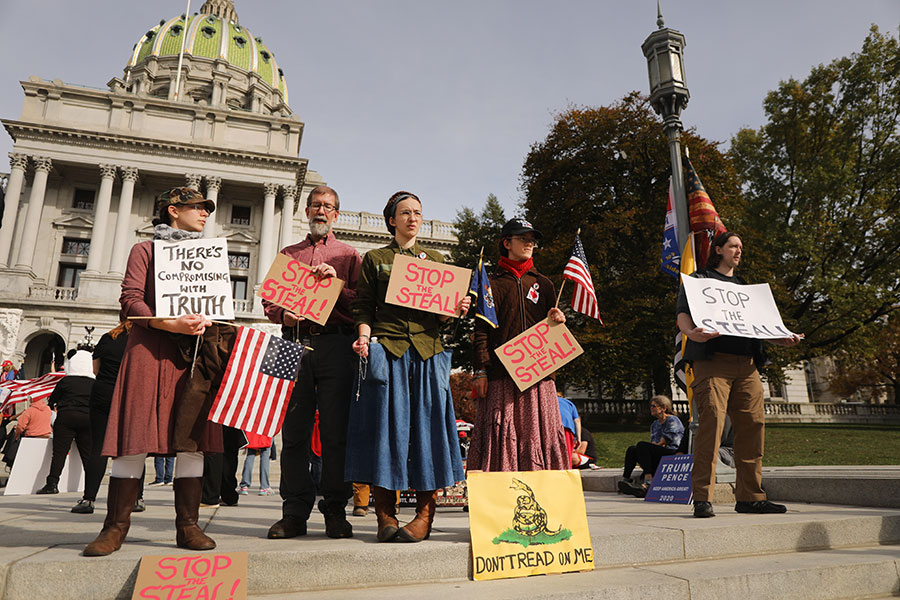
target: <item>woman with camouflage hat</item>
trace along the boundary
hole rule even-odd
[[[189,376],[190,361],[179,348],[179,344],[193,346],[194,336],[202,335],[211,322],[201,315],[186,315],[176,318],[153,318],[155,311],[154,254],[152,241],[137,243],[131,250],[123,280],[120,300],[123,318],[136,317],[127,345],[114,391],[102,454],[113,457],[107,504],[108,511],[101,534],[83,550],[85,556],[103,556],[118,550],[124,540],[130,525],[130,516],[141,486],[141,477],[147,455],[176,455],[174,487],[176,516],[176,539],[178,547],[194,550],[215,549],[215,543],[197,525],[202,486],[203,451],[221,452],[221,436],[217,439],[202,422],[196,425],[198,452],[183,452],[173,446],[177,408]],[[178,241],[201,238],[205,222],[216,206],[198,191],[185,187],[177,187],[161,194],[157,203],[157,216],[154,220],[154,240]]]

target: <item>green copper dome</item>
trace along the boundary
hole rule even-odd
[[[200,13],[190,16],[181,15],[161,22],[144,34],[135,46],[127,67],[131,68],[140,64],[149,57],[163,57],[178,56],[183,43],[185,55],[195,58],[221,59],[244,71],[256,73],[260,79],[274,89],[281,91],[285,104],[288,104],[288,92],[284,77],[276,62],[274,54],[261,39],[239,24],[231,0],[207,0]]]

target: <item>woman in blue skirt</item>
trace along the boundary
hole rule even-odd
[[[378,527],[377,539],[381,542],[398,541],[417,542],[429,537],[434,516],[437,491],[464,479],[449,383],[451,351],[443,349],[438,328],[448,317],[386,303],[385,297],[395,255],[402,254],[424,260],[445,262],[441,253],[422,247],[416,239],[422,222],[421,201],[413,194],[402,191],[391,196],[383,212],[387,228],[394,238],[389,246],[369,251],[363,258],[353,310],[359,333],[353,349],[361,357],[358,401],[351,403],[345,476],[346,480],[372,484]],[[395,490],[416,489],[416,518],[401,528],[396,517]],[[459,304],[456,314],[466,314],[471,303],[468,295]]]

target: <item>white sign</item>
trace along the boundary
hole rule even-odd
[[[774,339],[787,338],[795,335],[784,326],[768,284],[742,285],[730,283],[711,278],[698,278],[682,275],[682,281],[694,323],[710,332],[718,332],[724,335],[762,339]]]
[[[208,318],[230,320],[234,319],[234,309],[228,263],[227,242],[224,238],[174,241],[154,240],[155,285],[156,317],[166,318],[192,314],[200,314]]]
[[[52,454],[52,438],[28,438],[22,437],[9,479],[4,492],[5,496],[33,494],[46,484],[46,478],[49,473]],[[81,492],[84,487],[84,469],[76,446],[73,442],[65,462],[58,485],[59,492]]]

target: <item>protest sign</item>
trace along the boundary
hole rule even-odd
[[[247,598],[248,552],[233,552],[231,553],[205,553],[201,555],[143,556],[141,560],[132,600],[171,600],[176,598],[186,600],[239,600]]]
[[[393,304],[448,316],[457,316],[456,309],[459,303],[468,293],[471,270],[432,261],[415,258],[396,253],[393,263],[386,295],[386,303]]]
[[[312,267],[301,262],[279,253],[274,260],[257,292],[258,296],[290,311],[299,317],[309,320],[321,325],[325,325],[338,299],[345,282],[335,277],[319,278],[311,272]]]
[[[494,350],[509,374],[516,383],[520,391],[523,391],[582,354],[583,350],[575,338],[565,325],[547,318]]]
[[[593,570],[593,555],[580,474],[575,470],[545,470],[524,472],[488,472],[470,471],[467,476],[474,577],[476,581],[553,573]]]
[[[785,327],[778,310],[768,284],[742,285],[726,282],[711,278],[696,278],[683,275],[682,282],[694,323],[708,331],[732,336],[763,339],[776,339],[790,337],[794,334]]]
[[[22,437],[19,445],[8,481],[3,493],[7,496],[33,494],[45,484],[50,468],[53,440],[49,438],[34,438]],[[81,492],[84,488],[84,470],[76,444],[72,442],[61,473],[57,488],[62,492]]]
[[[200,314],[211,319],[234,320],[234,309],[229,270],[226,239],[200,239],[176,241],[154,240],[154,264],[156,317],[171,318],[191,314]]]
[[[668,503],[690,504],[692,499],[692,474],[693,459],[692,455],[671,455],[662,458],[654,475],[652,481],[645,497],[645,501]]]

